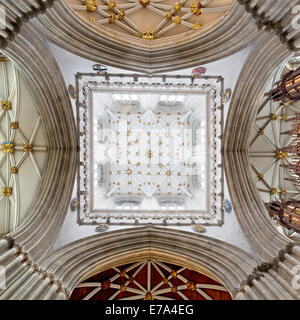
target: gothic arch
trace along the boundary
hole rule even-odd
[[[43,179],[39,191],[28,215],[22,225],[6,237],[12,238],[15,244],[20,245],[25,252],[30,252],[29,259],[35,261],[41,258],[50,249],[58,234],[68,209],[75,177],[77,158],[76,159],[77,149],[75,122],[69,97],[67,93],[67,89],[59,68],[50,50],[38,34],[29,25],[24,25],[21,32],[17,35],[14,41],[9,43],[3,53],[14,62],[25,77],[37,103],[40,115],[43,121],[48,142],[48,148],[49,154]]]
[[[239,77],[231,102],[227,118],[225,133],[223,142],[225,171],[227,178],[229,190],[234,210],[240,225],[245,235],[252,247],[255,253],[261,260],[268,260],[275,256],[278,251],[285,248],[289,241],[277,232],[265,210],[263,202],[260,197],[251,173],[251,165],[249,156],[250,134],[253,127],[259,106],[263,98],[268,82],[277,69],[281,64],[292,52],[283,44],[278,39],[273,32],[263,34],[249,55]]]
[[[225,242],[208,237],[188,232],[171,229],[156,227],[149,225],[144,227],[124,229],[90,237],[78,240],[59,249],[48,255],[41,264],[41,268],[45,269],[55,277],[61,283],[68,293],[72,292],[78,283],[89,276],[118,265],[137,261],[137,259],[157,259],[187,267],[208,275],[221,282],[228,290],[233,295],[241,280],[252,271],[256,264],[255,260],[249,254],[238,248]]]
[[[126,44],[122,38],[115,37],[111,38],[95,31],[92,27],[81,20],[76,13],[72,11],[64,1],[55,1],[52,8],[48,9],[45,13],[33,21],[34,26],[38,29],[41,34],[57,45],[75,54],[87,59],[112,66],[140,72],[162,72],[178,70],[212,62],[229,56],[245,47],[254,40],[257,35],[257,27],[254,19],[244,9],[237,1],[223,19],[208,31],[202,34],[197,38],[190,40],[186,39],[178,41],[176,37],[169,43],[167,48],[155,48],[152,43],[145,47],[137,46],[137,44]],[[70,38],[70,31],[72,35]]]

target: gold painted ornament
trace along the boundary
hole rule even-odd
[[[277,188],[271,188],[269,193],[271,194],[269,195],[274,195],[278,193],[278,192]]]
[[[270,114],[269,117],[272,121],[276,121],[278,118],[279,117],[275,114]]]
[[[189,281],[186,283],[187,289],[194,291],[196,290],[196,286],[194,282],[190,281]]]
[[[152,300],[152,294],[150,292],[146,292],[148,293],[146,294],[145,299],[149,301]]]
[[[275,152],[275,158],[278,159],[287,159],[288,157],[288,153],[286,152],[281,151],[283,150],[279,150]]]
[[[118,20],[122,20],[125,16],[125,11],[118,11]]]
[[[6,142],[2,144],[2,151],[5,153],[13,153],[15,149],[15,147],[13,143],[9,142]]]
[[[116,15],[115,14],[111,14],[108,16],[109,22],[110,24],[114,23],[116,20]]]
[[[14,174],[18,174],[18,167],[14,166],[13,166],[11,167],[10,168],[10,173]]]
[[[148,6],[150,4],[150,0],[139,0],[140,4],[144,7]]]
[[[170,11],[169,11],[165,14],[165,18],[170,21],[171,19],[172,21],[173,15]]]
[[[86,8],[88,12],[95,12],[97,9],[98,5],[96,0],[86,0],[85,3]]]
[[[202,11],[201,13],[201,8],[202,10],[203,6],[200,1],[196,1],[198,2],[193,2],[190,7],[190,11],[194,14],[197,15],[201,15]]]
[[[33,146],[29,144],[25,144],[27,145],[24,145],[24,151],[27,152],[32,152],[33,150]]]
[[[192,28],[194,30],[196,30],[202,27],[203,26],[199,23],[197,23],[193,25]]]
[[[12,188],[10,187],[4,187],[2,191],[2,196],[4,197],[8,197],[12,195]]]
[[[15,130],[16,129],[20,128],[19,127],[19,126],[18,122],[11,122],[10,124],[10,128]]]
[[[177,293],[177,286],[173,286],[171,289],[172,294],[173,293]]]
[[[174,21],[175,24],[181,24],[182,19],[181,18],[180,16],[175,16],[173,21]]]
[[[257,175],[257,176],[259,180],[262,180],[264,178],[264,174],[260,173]]]
[[[146,40],[154,40],[154,34],[152,32],[148,31],[147,31],[143,33],[142,38]]]
[[[182,4],[180,2],[176,2],[173,6],[173,9],[176,11],[180,11],[182,7]]]
[[[123,284],[120,288],[121,292],[125,292],[127,289],[128,288],[124,285]]]
[[[280,192],[282,195],[285,195],[287,191],[286,189],[281,189]]]
[[[264,136],[264,130],[259,130],[258,133],[258,135],[262,136],[263,134]]]
[[[116,7],[116,3],[113,1],[108,1],[107,6],[108,4],[108,9],[110,10],[114,10]]]
[[[11,110],[12,109],[11,102],[6,100],[3,100],[2,103],[2,109],[8,111],[6,110]]]

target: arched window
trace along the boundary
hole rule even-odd
[[[137,198],[124,198],[126,197],[122,198],[115,199],[114,203],[116,208],[120,210],[135,210],[139,209],[141,202],[141,200]]]

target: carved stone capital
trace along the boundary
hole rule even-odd
[[[45,280],[48,276],[48,274],[44,271],[43,270],[40,274],[43,280]]]
[[[22,246],[18,244],[18,245],[15,246],[16,250],[16,251],[15,255],[18,256],[22,253],[23,249]]]
[[[280,262],[283,262],[285,259],[285,254],[287,253],[286,249],[283,249],[279,251],[279,253],[278,257]]]
[[[26,265],[28,269],[32,266],[32,261],[29,259],[28,258],[25,262]]]
[[[247,277],[246,282],[246,284],[250,287],[254,286],[253,285],[253,281],[255,280],[255,276],[254,278],[253,274],[251,274]]]
[[[297,245],[295,243],[291,242],[289,243],[288,244],[286,248],[286,252],[291,255],[293,254],[293,248]]]
[[[34,272],[38,272],[39,270],[39,269],[38,265],[34,264],[32,265],[31,266],[31,267],[33,271]]]
[[[27,23],[31,18],[36,17],[40,14],[42,14],[46,12],[47,8],[51,8],[56,0],[46,0],[48,1],[44,2],[41,0],[37,0],[39,4],[39,8],[32,8],[32,10],[26,13],[23,12],[23,14],[21,17],[17,17],[15,22],[12,23],[13,27],[13,31],[7,28],[5,31],[8,35],[8,36],[5,40],[4,38],[0,36],[0,49],[5,49],[7,46],[7,42],[13,41],[15,38],[15,34],[19,33],[21,29],[21,27],[23,23]]]
[[[55,280],[55,278],[53,274],[47,274],[47,278],[48,277],[50,281],[49,280],[49,285],[52,286]]]
[[[277,257],[278,258],[274,258],[271,265],[272,265],[271,268],[276,271],[278,270],[278,264],[280,261],[281,260]]]
[[[264,262],[260,264],[257,268],[258,271],[262,272],[266,272],[272,267],[270,263],[268,262]]]

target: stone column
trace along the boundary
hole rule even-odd
[[[9,246],[9,242],[7,240],[3,239],[1,239],[0,242],[0,253],[1,253],[7,249],[8,249]]]
[[[51,280],[47,277],[46,279],[42,279],[42,278],[38,280],[37,289],[32,292],[28,297],[28,300],[41,300],[42,294],[43,296],[44,291],[48,292],[51,290],[51,286],[50,285]]]
[[[269,263],[265,262],[255,268],[252,273],[236,292],[236,299],[240,300],[247,299],[255,300],[260,297],[265,300],[300,300],[300,289],[294,288],[293,285],[293,280],[297,274],[293,267],[298,266],[300,272],[300,247],[293,243],[289,243],[286,249],[280,251],[278,257]]]
[[[8,259],[9,260],[11,258],[18,252],[16,247],[13,248],[7,251],[3,254],[0,257],[0,265],[5,265]]]
[[[54,298],[56,297],[58,288],[58,285],[55,284],[54,283],[43,297],[40,298],[43,300],[55,300]]]
[[[4,300],[11,299],[16,295],[17,291],[21,291],[24,286],[33,274],[34,272],[33,268],[30,268],[19,278],[8,287],[3,294],[0,295],[0,300]]]

